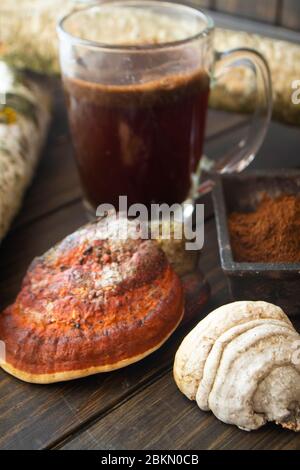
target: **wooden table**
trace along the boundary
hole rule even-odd
[[[182,338],[191,327],[214,308],[229,301],[229,297],[226,282],[220,268],[214,218],[208,203],[206,215],[205,245],[200,262],[201,269],[206,275],[212,290],[211,300],[192,323],[180,328],[161,349],[141,362],[121,370],[70,382],[45,386],[26,384],[0,371],[0,449],[34,449],[53,448],[76,449],[300,449],[300,436],[270,424],[257,432],[247,433],[219,422],[211,413],[202,413],[195,404],[188,401],[178,390],[172,378],[172,365],[175,352]],[[61,91],[57,88],[55,114],[50,135],[34,181],[27,194],[23,208],[12,229],[0,248],[0,308],[13,301],[29,262],[67,234],[87,221],[81,201],[81,193],[77,174],[71,153]],[[254,166],[258,168],[291,167],[299,166],[299,152],[300,130],[273,123],[265,143]],[[244,117],[214,111],[209,113],[206,148],[207,155],[225,147],[225,141],[233,141],[246,122]],[[299,320],[296,326],[300,329]]]

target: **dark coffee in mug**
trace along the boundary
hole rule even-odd
[[[117,208],[119,195],[128,195],[128,204],[143,203],[149,206],[152,202],[169,204],[183,202],[188,196],[191,186],[191,175],[196,170],[202,153],[210,83],[208,74],[204,70],[195,68],[188,72],[171,74],[158,79],[135,84],[104,84],[94,83],[78,78],[64,78],[70,126],[75,153],[86,199],[94,209],[101,203],[113,203]]]
[[[75,10],[60,20],[57,27],[59,39],[60,62],[67,99],[72,139],[86,200],[93,209],[102,203],[112,203],[117,209],[120,195],[128,195],[128,204],[143,203],[148,206],[152,203],[180,203],[210,189],[212,184],[202,185],[199,163],[202,151],[211,75],[213,87],[236,68],[244,67],[250,70],[256,84],[255,118],[247,135],[231,149],[219,153],[214,152],[213,159],[207,157],[206,166],[212,172],[240,172],[251,163],[262,143],[270,120],[272,107],[271,79],[268,67],[262,56],[249,48],[214,53],[214,23],[203,11],[175,2],[148,0],[111,0]]]

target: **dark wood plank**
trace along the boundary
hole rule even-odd
[[[295,168],[300,166],[299,155],[299,142],[300,132],[299,128],[285,125],[276,122],[272,122],[261,149],[258,153],[250,168],[260,169],[277,168]],[[222,155],[232,146],[237,144],[241,139],[247,135],[248,126],[242,124],[231,132],[220,133],[219,135],[207,141],[205,149],[205,153],[209,156],[213,157]]]
[[[26,384],[0,371],[0,448],[41,448],[51,446],[108,411],[146,385],[169,368],[178,345],[189,326],[183,326],[170,340],[167,344],[153,355],[137,364],[113,373],[99,375],[67,383],[44,386]],[[12,243],[12,247],[19,246],[22,242],[26,248],[26,257],[30,258],[34,251],[40,252],[63,235],[82,223],[84,216],[81,204],[77,203],[73,207],[65,208],[48,217],[39,220],[28,226],[25,233],[20,232],[18,237]],[[207,310],[224,301],[226,291],[224,281],[217,266],[218,254],[215,237],[214,221],[210,220],[206,230],[207,242],[200,263],[201,268],[209,275],[209,279],[214,288],[214,300],[199,316],[196,321],[203,317]],[[0,285],[0,292],[17,289],[20,278],[18,271],[25,269],[23,257],[19,256],[13,261],[10,271],[6,270],[7,278],[3,276]],[[61,233],[58,238],[58,229]]]
[[[280,22],[282,26],[300,31],[300,5],[299,0],[283,0],[282,7]]]
[[[255,161],[252,163],[251,168],[261,169],[272,168],[300,168],[299,150],[300,134],[300,128],[280,124],[275,122],[272,122],[264,142]]]
[[[277,5],[277,0],[263,0],[265,1],[257,0],[248,1],[242,0],[216,0],[215,6],[217,10],[222,11],[236,15],[250,18],[271,23],[274,23],[276,19]]]
[[[116,409],[70,441],[61,448],[68,450],[73,449],[133,450],[138,449],[165,450],[176,450],[239,449],[243,450],[260,449],[285,450],[300,449],[300,434],[285,431],[274,425],[269,425],[259,431],[248,433],[220,422],[210,413],[205,413],[200,410],[195,403],[187,400],[178,390],[172,376],[172,371],[169,372],[125,403],[120,405]]]
[[[246,32],[258,34],[272,38],[277,39],[300,43],[300,31],[295,31],[284,28],[279,26],[252,20],[247,18],[240,17],[238,18],[232,15],[231,15],[209,10],[209,14],[214,20],[217,27],[228,29],[246,31]]]

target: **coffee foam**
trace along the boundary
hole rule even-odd
[[[108,107],[123,107],[134,106],[137,108],[151,106],[180,100],[184,96],[198,94],[204,92],[208,92],[210,80],[208,75],[203,69],[196,69],[184,73],[171,75],[146,82],[126,85],[109,85],[98,83],[92,83],[84,80],[73,78],[64,78],[64,85],[67,92],[70,96],[95,104]]]
[[[105,44],[116,45],[151,45],[160,44],[183,40],[194,35],[202,31],[197,18],[187,20],[169,17],[160,13],[142,10],[143,9],[109,5],[103,6],[92,9],[86,10],[84,14],[80,13],[80,21],[78,21],[77,15],[69,18],[66,23],[66,28],[69,33],[81,39]]]

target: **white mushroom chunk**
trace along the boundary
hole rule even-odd
[[[244,301],[226,305],[212,312],[191,331],[183,341],[176,354],[174,366],[174,378],[180,390],[191,400],[195,400],[200,408],[205,411],[211,410],[217,418],[226,423],[233,424],[245,430],[256,430],[268,421],[273,421],[288,429],[300,431],[300,361],[296,361],[294,345],[299,343],[300,337],[283,311],[278,307],[268,303]]]

